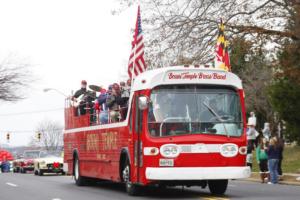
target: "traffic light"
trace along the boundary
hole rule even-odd
[[[10,133],[7,133],[6,136],[7,142],[9,142],[10,138]]]
[[[38,140],[40,141],[41,137],[41,133],[38,132],[37,135]]]

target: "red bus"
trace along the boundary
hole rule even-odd
[[[126,119],[115,123],[90,125],[90,115],[76,116],[74,107],[67,101],[65,111],[64,150],[64,166],[66,171],[74,177],[77,186],[86,185],[90,180],[103,179],[119,182],[124,182],[129,196],[138,194],[142,186],[152,185],[167,186],[183,185],[188,186],[198,185],[204,188],[208,186],[212,194],[224,194],[227,188],[228,180],[246,178],[250,176],[250,168],[245,165],[246,155],[246,120],[244,102],[244,93],[240,79],[234,73],[195,65],[190,66],[167,67],[144,72],[136,77],[132,86],[129,101],[129,105]]]

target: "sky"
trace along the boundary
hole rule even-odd
[[[13,146],[27,145],[31,137],[35,135],[35,130],[39,122],[46,120],[55,120],[64,123],[64,96],[53,90],[44,93],[43,88],[54,88],[68,95],[80,88],[81,79],[87,80],[88,84],[101,85],[107,87],[107,85],[121,80],[126,76],[126,69],[131,47],[132,33],[135,24],[137,7],[133,6],[117,15],[110,14],[118,5],[116,1],[84,0],[0,0],[0,62],[12,54],[14,62],[25,62],[31,65],[32,76],[36,80],[26,89],[27,99],[14,103],[0,102],[0,146],[8,145]],[[6,132],[10,132],[10,142],[6,141]],[[49,112],[34,112],[47,110]]]

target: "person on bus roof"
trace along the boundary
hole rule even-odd
[[[81,88],[75,92],[76,93],[72,96],[72,100],[76,100],[77,98],[82,97],[87,93],[87,82],[84,80],[82,80],[81,83]],[[83,99],[84,98],[81,98],[76,101],[79,101],[79,115],[83,115],[86,114],[86,110],[85,109],[86,105]]]
[[[111,95],[108,96],[106,100],[106,105],[108,106],[109,110],[109,115],[112,122],[117,122],[120,118],[120,111],[119,106],[122,100],[121,99],[121,95],[120,86],[116,83],[114,83],[112,87],[112,91]]]
[[[97,99],[96,102],[97,106],[99,107],[96,109],[100,111],[99,117],[101,125],[102,124],[107,124],[108,122],[108,111],[106,103],[106,98],[107,100],[108,95],[107,91],[105,89],[101,89],[100,94]]]
[[[122,82],[120,83],[121,87],[121,100],[120,104],[121,110],[121,115],[122,119],[125,119],[127,114],[128,108],[128,103],[130,95],[130,91],[131,87],[130,89],[131,82],[129,81],[126,82],[128,83]]]
[[[76,98],[77,98],[81,95],[86,93],[87,89],[87,81],[86,80],[82,80],[81,83],[81,88],[78,90],[77,90],[73,96]]]

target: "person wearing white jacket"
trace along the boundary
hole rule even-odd
[[[270,128],[270,125],[267,121],[265,124],[264,122],[264,129],[262,131],[264,138],[268,139],[267,140],[267,142],[270,138],[271,134]]]
[[[252,152],[254,148],[255,140],[257,136],[255,135],[257,135],[257,131],[255,130],[255,126],[253,121],[249,119],[247,126],[248,126],[247,131],[247,141],[248,145],[247,148],[247,152]]]

